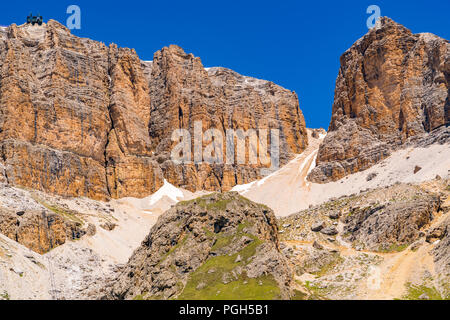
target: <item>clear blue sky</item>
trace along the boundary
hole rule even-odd
[[[121,46],[134,48],[143,60],[152,60],[154,52],[170,44],[177,44],[202,59],[204,66],[221,66],[230,68],[242,74],[272,81],[298,93],[308,127],[328,127],[333,100],[335,80],[338,72],[340,55],[358,39],[367,32],[366,21],[369,16],[366,12],[368,5],[375,4],[381,7],[381,16],[388,16],[415,32],[430,32],[450,40],[450,0],[370,1],[244,1],[222,1],[212,0],[204,1],[186,0],[132,1],[52,1],[19,1],[2,1],[0,13],[0,25],[23,24],[29,12],[40,12],[46,21],[51,18],[65,23],[67,19],[66,8],[72,4],[79,5],[82,15],[81,30],[75,30],[74,34],[109,43],[113,42]]]

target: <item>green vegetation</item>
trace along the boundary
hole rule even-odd
[[[311,284],[309,281],[306,281],[304,285],[304,286],[308,292],[309,296],[308,295],[308,300],[326,300],[326,298],[322,295],[324,294],[323,290],[316,286]]]
[[[174,246],[165,254],[163,256],[159,262],[158,265],[159,265],[164,262],[165,259],[176,250],[185,244],[188,238],[188,236],[186,236]]]
[[[320,286],[313,284],[312,285],[310,281],[306,281],[302,286],[304,287],[308,294],[308,300],[330,300],[329,296],[336,296],[337,294],[342,295],[348,295],[356,290],[356,286],[349,286],[348,284],[344,284],[340,285],[340,284],[335,285],[335,284],[332,285]],[[332,299],[337,299],[333,297]]]
[[[212,248],[212,251],[216,251],[226,247],[232,243],[234,241],[238,240],[244,235],[243,230],[247,227],[251,225],[247,223],[240,223],[237,229],[236,235],[232,236],[225,234],[215,234],[209,231],[207,231],[206,230],[208,237],[215,237],[215,242]]]
[[[206,204],[206,209],[211,210],[225,210],[227,206],[231,201],[232,200],[220,200],[218,201],[217,201]]]
[[[186,286],[183,292],[178,299],[181,300],[271,300],[279,298],[280,294],[280,291],[276,282],[272,276],[264,276],[257,279],[246,279],[242,277],[238,280],[225,284],[218,279],[214,282],[210,282],[204,289],[197,290],[194,285],[201,277],[196,280],[194,275]]]
[[[308,295],[307,294],[303,292],[298,290],[294,290],[294,294],[292,298],[290,299],[293,300],[306,300]]]
[[[446,297],[446,299],[444,299],[436,288],[432,286],[433,287],[428,287],[424,285],[414,285],[408,282],[407,287],[407,293],[403,296],[402,296],[401,300],[421,300],[421,295],[426,295],[428,298],[428,300],[446,300],[450,299],[450,297]]]
[[[199,206],[203,208],[208,209],[225,210],[227,205],[233,200],[228,200],[222,199],[223,195],[218,193],[213,194],[217,195],[220,200],[215,201],[211,201],[210,199],[211,195],[209,195],[197,198],[192,200],[179,202],[178,206],[183,206],[195,203]]]
[[[82,225],[84,224],[84,221],[77,217],[74,213],[61,208],[47,203],[41,199],[37,198],[38,197],[33,197],[34,200],[38,202],[42,205],[49,210],[62,217],[71,221],[79,224]]]
[[[1,294],[0,295],[0,300],[10,300],[10,297],[7,291],[5,291]]]
[[[49,205],[51,206],[46,206],[47,208],[48,209],[57,214],[69,220],[80,224],[81,225],[85,224],[84,223],[84,221],[79,218],[72,213],[61,208],[54,206],[53,206]]]
[[[409,244],[401,244],[403,245],[395,244],[391,244],[391,246],[387,248],[379,247],[378,252],[383,253],[390,253],[401,252],[408,248],[409,246]]]
[[[439,286],[441,290],[441,294],[444,300],[450,300],[450,283],[445,281],[441,281]]]
[[[343,262],[344,262],[344,259],[338,254],[340,253],[334,253],[333,255],[333,259],[328,263],[321,267],[321,268],[318,272],[312,273],[315,275],[319,277],[321,277],[327,274],[331,271],[337,266]]]
[[[236,234],[221,234],[215,235],[216,241],[212,249],[219,250],[226,247],[230,244],[238,241],[244,236],[251,238],[253,241],[237,253],[230,255],[223,255],[209,258],[204,264],[191,274],[185,287],[178,299],[181,300],[272,300],[280,297],[280,290],[276,281],[271,275],[263,276],[256,279],[249,278],[244,271],[240,272],[236,272],[239,267],[244,267],[255,253],[257,248],[263,241],[250,234],[244,233],[247,223],[239,225]],[[223,279],[228,278],[230,282],[225,285]]]
[[[200,206],[208,210],[223,210],[227,209],[227,205],[232,202],[237,200],[242,201],[248,203],[252,203],[250,200],[242,196],[238,195],[237,198],[225,199],[224,194],[220,193],[216,193],[212,194],[217,197],[219,200],[212,200],[210,195],[203,196],[192,200],[186,201],[182,201],[178,203],[178,206],[184,206],[195,203]],[[269,210],[268,206],[261,204],[257,204],[265,209]]]

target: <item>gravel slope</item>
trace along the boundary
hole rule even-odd
[[[324,184],[312,183],[306,180],[307,175],[315,166],[314,160],[323,137],[318,139],[311,136],[311,130],[308,129],[310,145],[306,150],[287,165],[272,175],[261,180],[244,186],[237,186],[233,189],[253,201],[264,204],[272,208],[277,216],[286,216],[307,208],[311,205],[317,205],[326,201],[346,195],[356,194],[364,190],[393,185],[397,182],[406,183],[419,183],[433,179],[438,175],[445,179],[450,175],[450,144],[434,144],[427,147],[411,147],[394,152],[391,156],[380,163],[364,171],[356,173],[338,181]],[[414,173],[416,167],[421,168],[418,172]]]

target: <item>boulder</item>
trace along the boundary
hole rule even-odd
[[[333,236],[338,234],[339,233],[337,229],[333,226],[334,227],[328,227],[321,230],[320,232],[326,235]]]
[[[318,222],[312,225],[311,230],[314,232],[318,232],[322,230],[324,227],[325,229],[325,222],[321,221],[323,222]]]

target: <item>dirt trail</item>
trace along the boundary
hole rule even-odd
[[[362,250],[358,251],[343,245],[334,245],[326,244],[325,248],[339,250],[340,255],[346,257],[355,257],[363,253],[380,256],[383,260],[378,266],[374,266],[370,269],[368,278],[360,282],[356,290],[356,299],[365,300],[392,300],[396,298],[401,298],[405,293],[407,283],[421,279],[426,271],[432,276],[435,276],[433,259],[429,252],[433,246],[432,244],[425,244],[418,250],[414,252],[408,249],[401,252],[391,253],[382,253]],[[312,246],[313,242],[309,241],[284,241],[287,245]]]
[[[321,243],[327,249],[331,249],[338,250],[342,257],[355,257],[363,253],[377,256],[383,259],[379,265],[372,266],[369,272],[369,277],[358,284],[356,291],[356,299],[367,300],[390,300],[402,297],[406,293],[407,283],[420,283],[426,277],[436,278],[434,262],[431,252],[435,245],[425,242],[415,251],[408,248],[400,252],[384,253],[365,250],[358,251],[345,242],[341,239],[337,239],[336,243]],[[435,213],[435,218],[432,224],[424,228],[425,233],[428,229],[438,226],[448,216],[441,213]],[[286,240],[284,243],[290,246],[312,246],[314,241]],[[446,201],[450,201],[450,196]]]
[[[436,278],[434,260],[431,251],[435,245],[425,242],[415,252],[409,248],[401,252],[395,253],[383,254],[384,260],[378,267],[380,278],[380,287],[372,290],[364,283],[361,288],[361,299],[382,300],[401,298],[405,293],[407,284],[419,281],[426,275]],[[432,223],[422,231],[426,231],[440,225],[447,216],[441,213],[435,213],[435,218]],[[446,201],[450,201],[450,196]]]
[[[385,259],[378,268],[376,272],[379,279],[379,286],[368,287],[367,282],[363,282],[360,289],[360,298],[372,300],[391,300],[397,298],[401,298],[405,293],[407,284],[421,279],[426,272],[433,276],[434,274],[434,266],[433,259],[429,252],[431,245],[423,245],[418,251],[414,252],[408,249],[402,252],[385,255]]]

